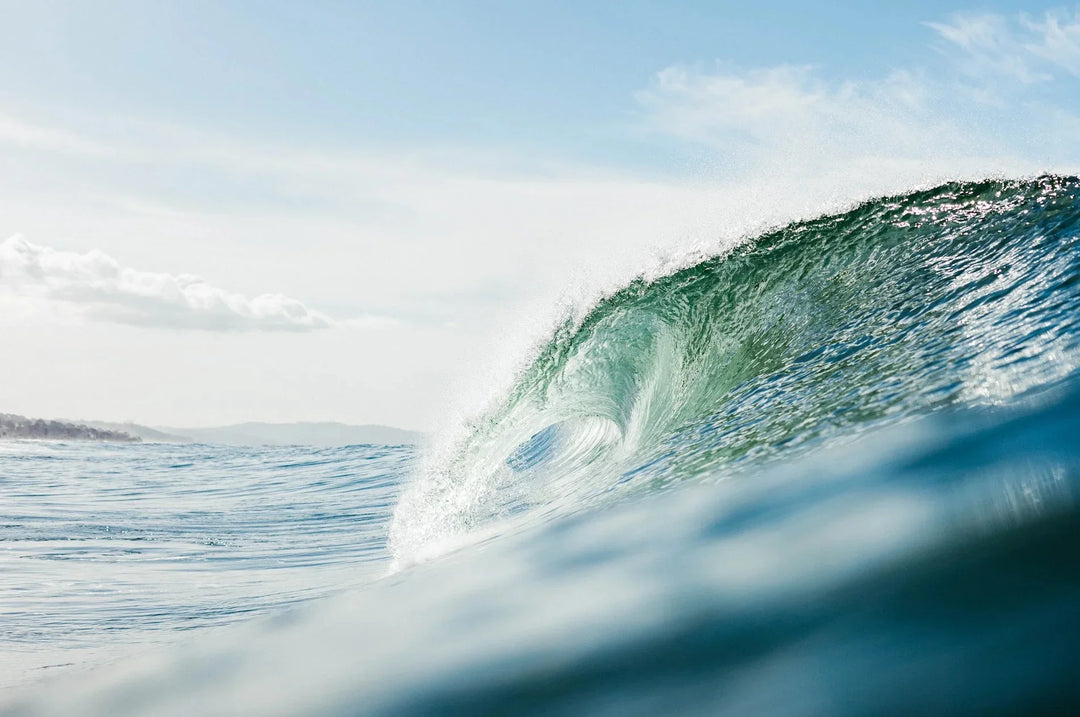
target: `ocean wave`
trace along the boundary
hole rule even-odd
[[[771,714],[1063,714],[1080,706],[1080,581],[1077,577],[1080,473],[1080,178],[1048,176],[1027,180],[960,183],[866,202],[843,213],[791,224],[670,274],[633,281],[558,327],[495,407],[464,427],[463,438],[419,460],[403,449],[360,447],[333,452],[265,448],[222,456],[235,471],[199,464],[205,490],[248,503],[252,521],[234,526],[251,560],[205,566],[246,585],[262,581],[266,562],[307,536],[295,579],[310,582],[308,567],[357,560],[387,568],[386,526],[397,562],[391,574],[268,617],[206,632],[200,639],[141,654],[30,694],[9,709],[10,715],[239,714]],[[175,471],[178,458],[143,445],[123,453]],[[415,469],[416,477],[389,516],[401,477]],[[160,497],[170,516],[187,489],[169,481],[178,495]],[[266,546],[254,539],[269,524],[278,538]],[[287,519],[298,491],[305,520]],[[171,606],[162,623],[175,627],[183,611]],[[360,500],[372,510],[349,531]],[[217,621],[216,605],[203,603],[196,612]]]
[[[1078,349],[1080,179],[1047,175],[1036,179],[963,182],[869,201],[843,213],[791,224],[669,275],[635,281],[604,298],[579,319],[566,319],[500,402],[474,423],[461,441],[426,467],[425,474],[401,500],[390,535],[401,565],[437,554],[504,517],[569,513],[618,496],[652,491],[687,481],[724,479],[774,460],[790,460],[806,450],[853,438],[872,428],[946,407],[993,404],[1068,374],[1080,364]]]

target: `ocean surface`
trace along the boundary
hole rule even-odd
[[[13,441],[0,444],[0,690],[10,690],[64,668],[94,667],[106,659],[186,637],[192,631],[275,612],[385,575],[390,558],[386,545],[387,524],[415,451],[410,447],[283,448],[161,444],[110,444]]]
[[[698,714],[714,715],[1051,714],[1080,712],[1080,179],[1044,177],[956,184],[865,202],[845,212],[781,227],[657,278],[640,278],[569,315],[522,365],[511,388],[481,413],[425,448],[354,446],[335,449],[9,442],[0,445],[0,713],[13,715]]]

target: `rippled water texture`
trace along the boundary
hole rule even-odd
[[[92,660],[86,653],[120,654],[136,645],[175,639],[177,631],[223,624],[288,606],[367,580],[387,569],[386,526],[412,449],[363,447],[333,449],[202,446],[73,444],[14,442],[0,444],[0,673],[0,686],[8,687],[36,678],[44,667]]]

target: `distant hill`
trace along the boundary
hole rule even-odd
[[[14,414],[0,414],[0,439],[39,439],[69,441],[73,440],[84,441],[120,442],[129,443],[141,441],[138,436],[124,432],[93,427],[84,424],[53,420],[33,419]]]
[[[142,441],[151,442],[174,443],[189,443],[194,442],[192,438],[162,431],[146,426],[130,422],[123,423],[99,421],[74,421],[100,430],[115,431],[139,437]]]
[[[207,428],[183,428],[161,427],[160,431],[200,442],[230,445],[306,445],[324,447],[363,444],[394,445],[415,444],[421,442],[424,436],[420,433],[381,425],[353,425],[331,422],[305,422],[281,424],[257,422],[250,422],[235,425]]]

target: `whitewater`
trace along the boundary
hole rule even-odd
[[[0,443],[0,712],[13,715],[366,714],[1054,714],[1080,710],[1080,444],[1080,178],[1044,175],[1033,179],[958,182],[863,202],[846,210],[781,226],[663,274],[637,277],[563,319],[483,411],[427,449],[354,445],[338,449]]]

